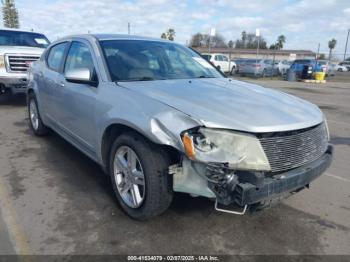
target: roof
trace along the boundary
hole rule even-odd
[[[55,43],[67,40],[70,40],[74,38],[79,38],[86,39],[91,41],[97,39],[98,41],[109,40],[137,40],[152,41],[169,42],[169,40],[164,39],[154,38],[141,36],[122,34],[77,34],[75,35],[70,35],[63,37],[59,39],[54,42]]]
[[[268,54],[285,55],[295,54],[300,55],[307,55],[314,56],[316,55],[313,51],[309,50],[291,50],[285,49],[281,50],[261,49],[259,49],[259,54]],[[213,47],[212,49],[211,47],[211,53],[224,53],[245,54],[256,54],[256,49],[240,49],[232,48],[234,49],[228,48],[217,48]],[[192,49],[194,49],[199,52],[202,53],[208,53],[208,47],[196,47]]]
[[[93,36],[99,40],[122,40],[120,39],[126,40],[124,39],[131,40],[144,40],[163,41],[170,41],[164,39],[147,37],[134,35],[120,34],[92,34],[92,36]]]
[[[29,33],[44,34],[42,33],[37,32],[33,31],[25,30],[14,28],[0,28],[0,30],[11,31],[22,32]]]

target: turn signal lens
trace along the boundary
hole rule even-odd
[[[192,137],[187,134],[189,133],[185,133],[182,138],[186,155],[192,160],[196,159],[195,158],[195,151],[193,142]]]

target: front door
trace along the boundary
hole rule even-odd
[[[66,81],[64,74],[71,70],[84,69],[89,69],[93,76],[97,80],[96,72],[93,60],[93,53],[89,43],[81,41],[73,41],[67,54],[63,73],[60,80],[61,85],[62,99],[60,102],[61,106],[60,107],[62,111],[61,115],[62,117],[60,121],[65,123],[66,131],[82,146],[92,153],[96,144],[95,138],[96,130],[96,117],[95,113],[96,99],[98,88],[94,86],[87,84],[74,83]]]

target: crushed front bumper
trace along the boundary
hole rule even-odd
[[[291,193],[296,192],[308,186],[312,181],[318,177],[330,166],[332,159],[332,154],[333,150],[332,146],[329,146],[325,154],[317,160],[306,165],[278,175],[270,177],[265,177],[262,184],[258,187],[250,183],[238,183],[235,189],[232,193],[232,197],[235,203],[243,207],[243,206],[266,202],[281,198],[281,196],[287,193]]]

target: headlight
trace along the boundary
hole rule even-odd
[[[0,68],[6,67],[5,66],[4,56],[2,55],[0,55]]]
[[[228,163],[229,167],[238,170],[250,170],[267,171],[271,170],[269,163],[258,139],[254,135],[232,131],[218,130],[205,128],[201,128],[195,132],[185,132],[182,137],[186,155],[191,159],[202,162],[213,162]]]

